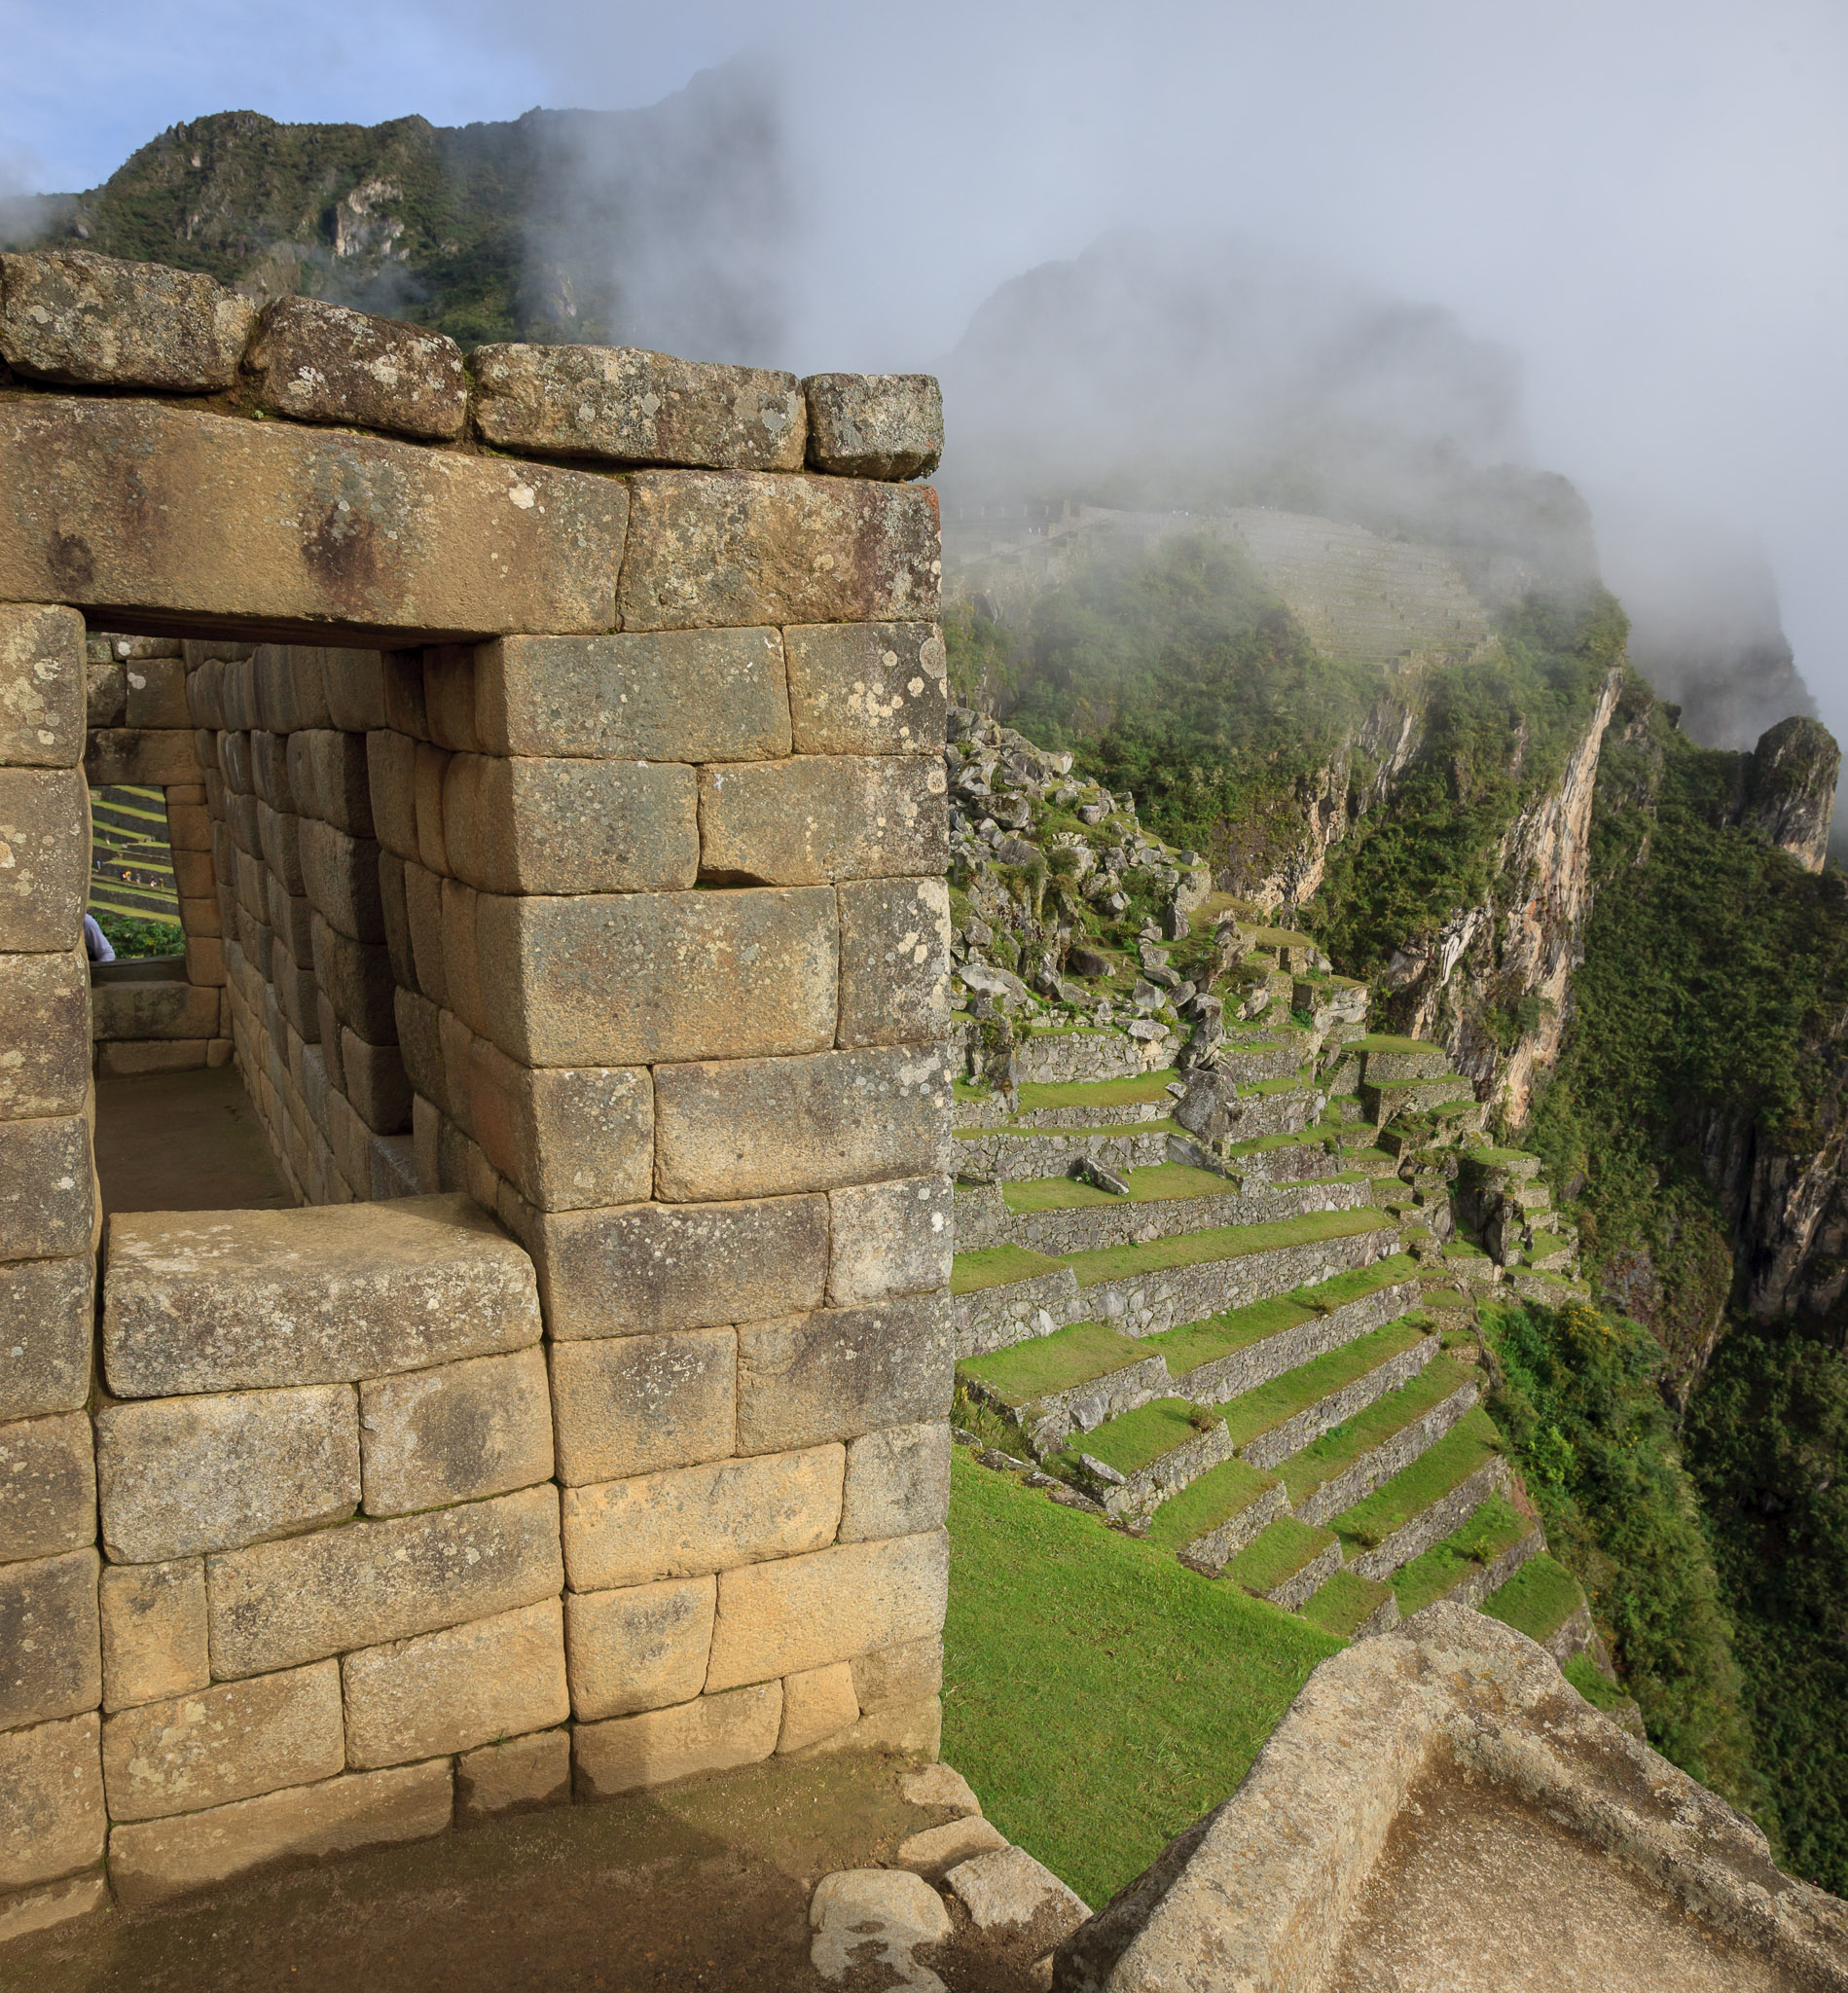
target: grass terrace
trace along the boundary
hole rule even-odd
[[[1257,1225],[1218,1227],[1140,1245],[1128,1245],[1065,1255],[1082,1286],[1161,1271],[1246,1256],[1287,1247],[1356,1237],[1389,1228],[1379,1213],[1370,1208],[1359,1211],[1315,1213],[1291,1219]]]
[[[1081,1450],[1127,1476],[1135,1475],[1169,1451],[1199,1436],[1219,1421],[1212,1416],[1205,1425],[1195,1423],[1203,1409],[1183,1398],[1173,1396],[1156,1399],[1112,1420],[1072,1441],[1067,1450],[1069,1455]]]
[[[1006,1350],[961,1361],[957,1367],[963,1376],[979,1380],[1007,1405],[1017,1407],[1095,1380],[1146,1358],[1151,1353],[1145,1345],[1095,1321],[1069,1324],[1050,1336],[1031,1338]]]
[[[1240,1396],[1224,1407],[1228,1429],[1235,1444],[1241,1448],[1425,1339],[1419,1318],[1408,1315]]]
[[[1150,1522],[1146,1540],[1172,1552],[1218,1526],[1245,1509],[1258,1496],[1276,1485],[1276,1476],[1259,1471],[1236,1458],[1219,1463],[1159,1506]]]
[[[1180,1376],[1206,1362],[1212,1361],[1407,1278],[1416,1271],[1416,1263],[1407,1255],[1394,1255],[1369,1267],[1339,1274],[1329,1280],[1141,1339],[1141,1347],[1163,1355],[1175,1376]]]
[[[1540,1643],[1548,1639],[1583,1604],[1583,1595],[1576,1579],[1547,1552],[1535,1557],[1485,1601],[1481,1610]]]
[[[1336,1540],[1331,1531],[1303,1523],[1292,1516],[1283,1516],[1266,1526],[1256,1539],[1224,1566],[1223,1576],[1251,1591],[1265,1594],[1300,1571]]]
[[[1238,1186],[1221,1175],[1183,1164],[1167,1164],[1131,1169],[1123,1174],[1130,1186],[1130,1201],[1153,1202],[1211,1196],[1238,1195]],[[1008,1210],[1017,1213],[1124,1205],[1124,1198],[1069,1177],[1008,1181],[1001,1189]]]
[[[1501,1437],[1488,1413],[1479,1406],[1467,1413],[1447,1434],[1373,1493],[1333,1519],[1332,1527],[1347,1547],[1358,1553],[1381,1544],[1503,1450]],[[1431,1368],[1451,1360],[1441,1358]]]
[[[1473,1375],[1471,1368],[1441,1353],[1415,1377],[1389,1393],[1289,1459],[1279,1469],[1295,1506],[1313,1490],[1333,1480],[1407,1425],[1441,1402]]]
[[[1407,1616],[1446,1595],[1474,1571],[1488,1565],[1526,1537],[1536,1525],[1516,1512],[1505,1498],[1498,1496],[1486,1503],[1456,1531],[1400,1569],[1393,1580],[1402,1617]]]
[[[1356,1631],[1384,1601],[1392,1588],[1381,1580],[1366,1578],[1355,1572],[1343,1569],[1334,1572],[1300,1609],[1300,1616],[1321,1631],[1342,1639],[1352,1638]]]
[[[1055,1140],[1074,1141],[1089,1136],[1113,1139],[1145,1138],[1158,1134],[1178,1134],[1182,1132],[1172,1117],[1165,1116],[1142,1121],[1080,1128],[1062,1127],[1051,1129],[1007,1125],[996,1127],[956,1128],[953,1134],[986,1140],[996,1138],[1026,1141]]]
[[[1023,1082],[1017,1090],[1021,1109],[1051,1109],[1090,1105],[1123,1105],[1157,1102],[1167,1097],[1167,1086],[1178,1076],[1172,1067],[1133,1076],[1079,1082]]]
[[[1064,1262],[1015,1246],[1003,1245],[954,1255],[951,1287],[953,1295],[973,1293],[1003,1285],[1057,1273]]]

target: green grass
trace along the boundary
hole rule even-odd
[[[1626,1690],[1604,1675],[1586,1651],[1580,1651],[1568,1659],[1561,1671],[1574,1687],[1597,1709],[1608,1713],[1632,1702]]]
[[[1437,1053],[1448,1057],[1444,1047],[1431,1042],[1386,1033],[1370,1033],[1359,1038],[1344,1041],[1340,1048],[1343,1055],[1353,1052],[1378,1052],[1384,1054],[1409,1054]]]
[[[1090,1105],[1121,1105],[1152,1102],[1167,1098],[1166,1087],[1178,1077],[1173,1069],[1162,1069],[1148,1073],[1090,1082],[1024,1082],[1017,1089],[1020,1108],[1058,1108]]]
[[[1274,1476],[1260,1471],[1234,1458],[1214,1467],[1161,1505],[1149,1525],[1147,1540],[1165,1549],[1176,1550],[1235,1515],[1265,1490],[1276,1485]]]
[[[1122,1174],[1131,1186],[1130,1201],[1156,1202],[1214,1195],[1238,1196],[1238,1186],[1215,1173],[1181,1164],[1171,1163],[1132,1169]],[[1010,1211],[1021,1213],[1124,1205],[1126,1199],[1070,1177],[1011,1181],[1003,1185],[1003,1200]]]
[[[1386,1228],[1379,1212],[1369,1209],[1352,1212],[1317,1213],[1286,1220],[1248,1226],[1218,1227],[1141,1245],[1128,1245],[1065,1255],[1076,1274],[1080,1286],[1154,1272],[1235,1258],[1297,1245],[1358,1236]]]
[[[996,1829],[1046,1864],[1089,1902],[1099,1906],[1150,1864],[1170,1840],[1233,1792],[1313,1669],[1342,1644],[1300,1620],[1185,1569],[1168,1554],[975,1466],[959,1450],[953,1464],[950,1514],[951,1567],[944,1694],[944,1756],[971,1780]]]
[[[1049,1336],[1035,1337],[991,1355],[962,1360],[957,1367],[962,1375],[980,1380],[1011,1406],[1018,1406],[1096,1379],[1148,1357],[1146,1346],[1097,1322],[1071,1323]]]
[[[1471,1375],[1471,1371],[1453,1358],[1440,1354],[1416,1377],[1384,1395],[1294,1456],[1279,1468],[1294,1506],[1311,1491],[1333,1479],[1416,1418],[1442,1401]]]
[[[1423,1340],[1423,1330],[1409,1316],[1390,1323],[1239,1396],[1223,1407],[1232,1440],[1241,1448]]]
[[[1303,1569],[1336,1540],[1330,1531],[1306,1524],[1286,1515],[1270,1523],[1257,1538],[1224,1567],[1223,1576],[1253,1592],[1266,1593]]]
[[[1111,1420],[1071,1441],[1066,1451],[1073,1455],[1082,1450],[1127,1476],[1133,1476],[1163,1454],[1183,1443],[1201,1436],[1201,1429],[1192,1422],[1197,1408],[1187,1399],[1171,1396],[1157,1399]]]
[[[1452,1591],[1463,1579],[1517,1543],[1535,1525],[1519,1515],[1504,1498],[1497,1497],[1484,1504],[1463,1526],[1401,1568],[1392,1582],[1398,1595],[1401,1616],[1407,1616]]]
[[[1387,1597],[1392,1587],[1379,1580],[1365,1578],[1355,1572],[1343,1569],[1333,1573],[1301,1608],[1299,1616],[1322,1631],[1340,1638],[1350,1638]]]
[[[1460,1151],[1463,1167],[1486,1170],[1507,1168],[1523,1162],[1534,1163],[1540,1160],[1529,1152],[1506,1147],[1486,1147]]]
[[[1058,1272],[1063,1262],[1016,1246],[1006,1245],[977,1250],[955,1255],[953,1262],[952,1294],[967,1294],[1009,1283]]]
[[[1332,1527],[1345,1542],[1362,1550],[1380,1545],[1502,1450],[1501,1437],[1487,1412],[1480,1405],[1465,1415],[1452,1430],[1406,1468],[1359,1503],[1333,1518]]]
[[[1481,1611],[1541,1643],[1550,1637],[1584,1602],[1577,1580],[1547,1552],[1535,1557],[1485,1601]]]
[[[1367,1268],[1353,1270],[1286,1295],[1276,1296],[1144,1338],[1144,1346],[1162,1353],[1177,1378],[1207,1362],[1214,1360],[1408,1277],[1417,1264],[1407,1255],[1394,1255]]]

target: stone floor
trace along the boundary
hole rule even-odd
[[[120,1211],[287,1209],[293,1202],[275,1170],[267,1141],[236,1069],[228,1068],[98,1080],[96,1091],[95,1157],[105,1213]]]

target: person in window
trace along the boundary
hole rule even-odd
[[[87,913],[84,918],[84,933],[86,949],[89,960],[93,963],[112,962],[115,959],[115,951],[94,917]]]

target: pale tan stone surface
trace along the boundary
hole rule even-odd
[[[900,1794],[910,1804],[939,1808],[949,1808],[965,1817],[981,1815],[982,1809],[979,1801],[961,1774],[947,1764],[932,1764],[903,1775],[899,1782]]]
[[[209,1063],[210,1038],[168,1039],[141,1042],[110,1042],[97,1045],[95,1067],[97,1078],[136,1077],[152,1073],[203,1069]]]
[[[653,1088],[647,1068],[536,1069],[519,1066],[485,1038],[473,1037],[467,1051],[466,1097],[473,1133],[490,1161],[537,1210],[558,1211],[616,1206],[649,1198],[653,1187]]]
[[[89,1545],[95,1538],[96,1482],[88,1417],[81,1410],[0,1425],[0,1563],[49,1557]]]
[[[791,750],[790,715],[781,637],[774,628],[623,634],[590,637],[511,636],[478,648],[475,669],[477,729],[485,749],[500,755],[626,757],[654,762],[727,762],[783,756]]]
[[[94,1548],[83,1548],[37,1560],[0,1565],[0,1728],[62,1718],[96,1708],[101,1696],[100,1640],[96,1588],[100,1561]]]
[[[595,1721],[684,1702],[699,1694],[706,1679],[714,1616],[716,1580],[708,1576],[600,1591],[569,1593],[565,1601],[565,1636],[572,1712],[580,1721]]]
[[[693,769],[672,763],[455,754],[444,779],[447,868],[456,877],[480,889],[498,893],[631,893],[691,888],[701,868],[697,779]]]
[[[215,1035],[218,1017],[217,991],[176,979],[171,981],[127,981],[98,984],[91,994],[92,1036],[97,1040],[133,1042],[151,1039],[195,1040]],[[0,957],[0,962],[64,962],[66,957]]]
[[[886,1427],[944,1419],[949,1411],[954,1365],[951,1311],[947,1294],[910,1297],[744,1325],[739,1329],[739,1448],[745,1453],[774,1452],[856,1436]]]
[[[840,1533],[842,1542],[920,1534],[943,1526],[948,1508],[952,1444],[948,1423],[942,1420],[889,1428],[862,1435],[849,1443]]]
[[[305,894],[314,910],[341,933],[373,946],[383,944],[386,932],[379,870],[380,847],[373,841],[352,838],[332,824],[308,815],[301,820],[299,844]]]
[[[937,612],[941,567],[937,498],[929,489],[803,476],[770,476],[745,472],[663,471],[639,473],[630,479],[631,516],[620,592],[620,619],[624,631],[929,619]]]
[[[248,358],[262,406],[298,420],[352,424],[418,438],[445,440],[459,436],[465,419],[468,384],[461,351],[453,340],[425,329],[303,297],[273,299],[264,309]]]
[[[564,1727],[524,1736],[512,1737],[461,1754],[455,1762],[457,1823],[470,1824],[501,1814],[568,1803],[571,1795],[571,1732]]]
[[[949,1822],[915,1833],[900,1842],[895,1857],[897,1865],[931,1879],[941,1877],[948,1869],[978,1856],[1009,1846],[1004,1836],[979,1814]]]
[[[84,776],[75,769],[0,768],[0,950],[36,953],[69,950],[78,943],[89,883],[90,820]]]
[[[550,1359],[559,1481],[568,1486],[604,1482],[729,1456],[735,1449],[737,1340],[733,1330],[721,1327],[551,1345]]]
[[[875,375],[832,373],[809,377],[802,382],[809,415],[808,459],[817,469],[839,476],[887,480],[902,480],[930,475],[941,459],[944,438],[942,396],[937,380],[928,375]]]
[[[94,1216],[94,1186],[89,1127],[82,1114],[74,1116],[0,1122],[0,1259],[54,1258],[90,1250]]]
[[[908,1708],[935,1698],[941,1693],[943,1675],[943,1645],[940,1633],[921,1639],[872,1650],[852,1658],[856,1693],[863,1711],[870,1713]]]
[[[149,1395],[373,1377],[531,1345],[541,1334],[536,1290],[527,1256],[488,1217],[459,1195],[330,1210],[116,1215],[111,1222],[105,1286],[103,1344],[111,1386],[123,1395]]]
[[[837,1444],[793,1453],[723,1461],[562,1491],[562,1523],[567,1575],[574,1590],[592,1591],[702,1574],[821,1548],[833,1540],[839,1523],[845,1450]]]
[[[150,1564],[302,1533],[351,1516],[358,1506],[361,1487],[357,1397],[349,1384],[178,1396],[105,1405],[96,1413],[96,1466],[101,1503],[101,1533],[106,1553],[116,1563]]]
[[[848,1729],[860,1717],[849,1665],[843,1662],[789,1675],[783,1679],[783,1711],[777,1751],[781,1755],[805,1749]]]
[[[228,1684],[130,1709],[104,1720],[102,1742],[104,1783],[111,1820],[126,1822],[188,1813],[331,1776],[344,1766],[340,1667],[330,1659],[308,1667]]]
[[[78,1409],[87,1401],[90,1388],[94,1263],[88,1251],[73,1256],[0,1265],[0,1418],[10,1419]]]
[[[829,1301],[836,1306],[852,1306],[907,1294],[931,1292],[949,1286],[954,1247],[953,1182],[949,1175],[933,1175],[840,1188],[829,1192],[830,1218]]]
[[[99,1584],[103,1707],[111,1712],[204,1688],[209,1683],[208,1624],[203,1558],[190,1558],[162,1564],[104,1567]]]
[[[534,630],[597,632],[611,627],[627,513],[624,483],[548,466],[435,451],[348,432],[242,420],[138,401],[29,395],[0,407],[0,452],[17,469],[0,491],[0,598],[115,604],[186,619],[191,628],[230,622],[277,637],[309,637],[328,625],[403,640]]]
[[[107,1825],[99,1748],[99,1721],[92,1713],[0,1732],[0,1889],[24,1888],[67,1876],[101,1860]]]
[[[54,768],[74,767],[83,759],[87,699],[84,622],[77,612],[64,606],[0,605],[0,765]]]
[[[108,1882],[100,1870],[0,1899],[0,1944],[64,1924],[106,1907],[109,1900]]]
[[[947,884],[940,879],[844,882],[837,889],[841,918],[841,989],[837,1041],[842,1047],[942,1041],[950,1027],[949,948],[951,930]]]
[[[870,878],[941,875],[948,859],[947,779],[940,760],[897,755],[828,754],[703,767],[698,780],[702,874],[729,883],[793,886]]]
[[[832,1043],[836,1028],[837,924],[833,894],[825,888],[535,898],[480,895],[476,938],[483,1006],[492,1028],[483,1031],[515,1059],[538,1066],[619,1066],[725,1055],[742,1057],[815,1051]]]
[[[382,1771],[349,1774],[173,1819],[118,1827],[110,1834],[110,1876],[121,1902],[139,1908],[201,1889],[277,1861],[345,1853],[370,1846],[424,1838],[443,1831],[452,1824],[453,1793],[451,1761],[446,1757],[428,1763]]]
[[[345,1655],[340,1664],[345,1702],[347,1763],[366,1770],[476,1748],[493,1739],[550,1727],[569,1716],[562,1620],[559,1599],[551,1598],[498,1615]]]
[[[411,1517],[356,1522],[341,1528],[213,1556],[206,1564],[213,1673],[222,1680],[265,1673],[365,1646],[376,1646],[514,1610],[562,1591],[563,1576],[559,1541],[557,1489],[548,1486]]]
[[[705,1695],[679,1706],[578,1726],[574,1739],[574,1761],[580,1788],[587,1795],[599,1797],[761,1760],[774,1754],[780,1723],[781,1683],[771,1682],[723,1695]]]
[[[1039,1923],[1042,1919],[1052,1927],[1047,1934],[1053,1939],[1061,1939],[1088,1919],[1089,1909],[1059,1878],[1020,1848],[1005,1847],[972,1857],[952,1868],[945,1879],[978,1929],[986,1931]]]
[[[231,387],[256,317],[256,306],[202,274],[105,257],[77,248],[0,257],[0,353],[22,374],[58,382],[189,392]]]
[[[871,1047],[779,1059],[739,1059],[657,1066],[655,1072],[657,1194],[675,1202],[749,1198],[782,1191],[824,1190],[869,1179],[939,1173],[949,1167],[952,1063],[942,1047]]]
[[[364,1506],[369,1515],[389,1515],[510,1492],[550,1478],[554,1463],[551,1410],[544,1352],[537,1346],[510,1355],[484,1357],[360,1385],[360,1424],[364,1462]]]
[[[686,360],[635,348],[584,345],[490,344],[476,349],[477,426],[487,441],[510,450],[643,464],[691,464],[774,471],[796,471],[803,462],[808,421],[802,385],[793,374]]]
[[[721,1573],[718,1579],[718,1611],[707,1685],[709,1692],[817,1667],[900,1642],[928,1637],[941,1629],[947,1598],[948,1545],[944,1531],[882,1541],[840,1545],[807,1555]]]
[[[930,622],[905,623],[841,623],[790,627],[782,635],[788,666],[793,746],[799,755],[859,755],[903,754],[941,757],[947,710],[947,654],[939,628]]]

